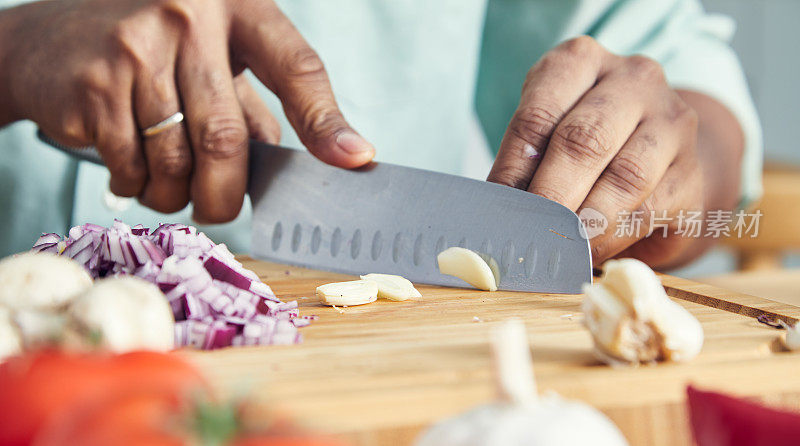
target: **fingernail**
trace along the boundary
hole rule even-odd
[[[370,152],[374,151],[373,146],[359,135],[351,131],[345,131],[337,136],[336,142],[341,149],[350,154],[361,154],[365,152]]]

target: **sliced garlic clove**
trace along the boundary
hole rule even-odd
[[[797,323],[793,326],[787,327],[785,337],[782,338],[783,343],[786,348],[791,351],[800,350],[800,323]]]
[[[378,287],[378,297],[395,301],[403,301],[413,297],[420,297],[422,296],[410,281],[402,276],[376,273],[359,276],[363,280],[374,282]]]
[[[437,259],[438,266],[441,273],[458,277],[476,288],[489,291],[497,291],[497,279],[489,264],[476,252],[460,247],[451,247],[438,254]]]
[[[355,281],[339,282],[322,285],[316,288],[316,294],[324,304],[336,306],[351,306],[367,304],[377,300],[378,290],[378,286],[374,281],[360,280],[353,280]]]

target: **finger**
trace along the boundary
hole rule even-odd
[[[248,132],[233,84],[221,11],[213,11],[197,16],[202,22],[190,30],[179,53],[177,74],[179,93],[183,104],[194,162],[190,193],[194,208],[193,218],[200,223],[219,223],[229,221],[236,217],[241,209],[247,184]]]
[[[280,98],[289,121],[306,147],[317,157],[326,163],[347,168],[358,167],[371,161],[375,152],[374,147],[363,138],[346,122],[336,102],[323,63],[285,16],[280,12],[274,3],[255,0],[247,0],[236,3],[239,7],[234,14],[232,28],[234,48],[239,58],[255,73],[258,78]]]
[[[660,268],[674,263],[686,250],[691,245],[697,241],[693,235],[685,233],[678,233],[681,223],[686,230],[686,220],[682,224],[679,216],[682,210],[686,216],[690,212],[700,212],[704,210],[702,195],[703,185],[702,173],[697,164],[684,161],[669,168],[665,177],[648,200],[649,206],[662,221],[658,225],[654,222],[653,233],[644,239],[638,240],[631,240],[628,247],[616,254],[616,257],[631,257],[639,259],[655,268]],[[666,225],[666,234],[663,228],[659,225]],[[648,219],[648,230],[651,224]]]
[[[633,256],[651,265],[662,264],[669,261],[682,250],[691,239],[676,233],[680,221],[678,217],[680,212],[703,211],[702,194],[702,177],[694,155],[686,155],[678,158],[671,164],[651,195],[644,200],[640,206],[631,212],[618,213],[615,220],[610,220],[616,226],[608,237],[598,240],[591,239],[593,262],[596,266],[601,264],[605,259],[622,256]]]
[[[610,56],[590,37],[584,36],[563,43],[546,54],[528,73],[522,92],[520,103],[505,133],[495,161],[487,180],[493,182],[521,189],[527,189],[553,132],[561,119],[595,83],[604,71],[605,59]]]
[[[634,64],[610,74],[586,94],[558,125],[553,133],[544,156],[528,188],[532,192],[558,202],[574,211],[580,206],[601,174],[639,124],[652,95],[647,86],[652,85],[650,71],[639,73],[630,70],[660,70],[660,65],[649,59],[641,58],[642,69]]]
[[[97,66],[87,71],[86,79],[87,103],[90,115],[88,119],[95,124],[95,143],[103,161],[110,173],[109,189],[117,196],[130,197],[139,195],[145,183],[147,176],[146,164],[142,153],[137,127],[131,112],[132,108],[130,94],[119,94],[120,90],[129,92],[132,88],[132,82],[129,77],[127,68],[118,70],[116,75],[103,68]]]
[[[192,169],[192,155],[184,124],[171,127],[157,134],[143,137],[143,143],[148,170],[148,179],[140,198],[141,203],[157,211],[168,213],[183,209],[189,203],[190,193],[189,188]],[[175,82],[173,63],[168,63],[165,69],[157,73],[151,73],[146,69],[140,71],[134,93],[136,113],[140,128],[144,130],[162,121],[181,109],[180,100]]]
[[[244,74],[240,74],[234,78],[234,85],[236,92],[247,126],[250,138],[259,141],[271,144],[277,144],[280,142],[281,128],[277,121]]]
[[[682,146],[689,143],[683,136],[681,129],[672,127],[665,122],[657,120],[645,120],[638,127],[598,179],[578,212],[579,216],[602,215],[607,222],[614,222],[622,211],[640,210],[645,200],[652,195]],[[629,237],[616,235],[614,229],[610,224],[603,233],[595,235],[591,240],[594,259],[600,262],[619,252],[639,238],[633,236]]]

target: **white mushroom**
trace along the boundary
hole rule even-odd
[[[92,286],[92,278],[80,264],[68,258],[47,253],[25,253],[5,258],[0,263],[0,281],[3,285],[0,289],[0,303],[13,311],[19,309],[56,310],[65,306],[76,296]]]
[[[121,276],[98,280],[90,290],[76,299],[69,311],[71,326],[84,336],[95,340],[102,346],[113,351],[120,352],[138,349],[144,349],[165,351],[174,348],[174,322],[171,310],[164,295],[155,285],[133,276]]]
[[[18,354],[22,352],[22,340],[19,332],[16,326],[12,320],[12,315],[11,311],[4,307],[0,306],[0,361],[2,361],[6,358]]]
[[[612,363],[616,361],[635,364],[659,360],[685,361],[694,358],[700,351],[704,338],[702,326],[688,311],[668,297],[655,273],[646,264],[634,259],[622,259],[605,262],[603,276],[593,284],[585,284],[583,307],[586,325],[594,339],[596,351],[601,359]]]
[[[12,318],[20,333],[25,350],[43,346],[60,344],[63,338],[66,320],[64,312],[46,311],[27,309],[23,309],[15,311]]]
[[[605,415],[588,405],[577,401],[566,400],[552,393],[539,397],[536,393],[536,387],[532,371],[526,331],[520,321],[509,321],[493,330],[493,349],[495,360],[495,372],[499,401],[476,408],[470,411],[439,423],[423,434],[416,446],[516,446],[543,445],[576,446],[580,445],[621,446],[628,444],[617,428]]]

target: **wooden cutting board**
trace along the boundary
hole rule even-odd
[[[580,296],[482,291],[420,286],[422,298],[401,302],[378,301],[370,305],[337,309],[321,306],[314,296],[315,286],[350,277],[296,268],[242,258],[245,266],[255,271],[284,301],[298,299],[302,315],[318,315],[320,319],[302,330],[304,341],[302,345],[222,349],[214,352],[187,351],[180,353],[201,367],[214,387],[225,397],[250,396],[265,410],[288,416],[305,427],[330,432],[361,445],[411,445],[420,431],[432,423],[493,399],[493,387],[488,332],[493,323],[512,317],[525,321],[532,349],[535,373],[540,391],[555,391],[565,397],[583,400],[606,413],[621,429],[632,445],[679,445],[692,443],[684,406],[686,385],[692,383],[704,389],[714,389],[800,409],[800,353],[783,352],[777,339],[781,332],[757,322],[755,317],[763,313],[779,316],[792,324],[800,315],[799,308],[663,275],[664,287],[701,321],[707,337],[701,354],[689,364],[657,364],[635,368],[613,368],[598,362],[591,353],[592,339],[581,323]]]

